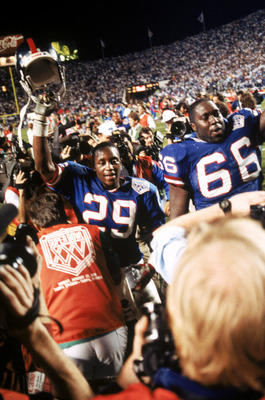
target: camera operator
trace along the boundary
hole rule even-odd
[[[85,119],[74,119],[76,120],[70,121],[66,124],[56,128],[53,135],[51,147],[52,155],[54,161],[59,162],[67,161],[68,160],[87,165],[91,166],[91,154],[94,141],[90,134],[82,130],[82,124],[86,123]],[[91,143],[92,138],[92,145]]]
[[[7,226],[15,217],[18,211],[14,205],[4,204],[0,210],[0,242],[2,243],[0,252],[1,256],[0,279],[0,354],[0,395],[1,399],[16,399],[27,400],[36,398],[47,399],[84,400],[92,397],[93,393],[83,376],[75,365],[62,351],[53,339],[46,327],[41,321],[40,315],[49,315],[40,295],[39,269],[41,265],[41,258],[32,239],[27,237],[27,245],[32,258],[36,260],[37,270],[31,277],[31,268],[32,264],[28,264],[23,257],[19,258],[20,253],[16,254],[18,262],[16,265],[10,262],[3,250],[3,242],[5,238]],[[22,358],[21,345],[49,378],[52,385],[52,392],[44,392],[28,395],[25,372]]]
[[[265,253],[264,249],[265,233],[261,225],[249,218],[221,217],[214,222],[201,225],[193,230],[188,237],[188,246],[180,261],[168,288],[166,306],[166,315],[154,306],[152,314],[148,312],[136,325],[133,353],[126,362],[117,380],[121,392],[108,397],[114,400],[128,398],[189,400],[193,399],[208,400],[212,399],[231,400],[264,399],[265,385],[264,363],[265,359],[264,337],[265,333],[264,315],[265,293]],[[258,195],[244,196],[249,209],[255,197],[264,203],[264,191]],[[171,332],[171,338],[163,324],[165,319]]]
[[[12,204],[16,206],[18,210],[18,215],[10,225],[8,231],[11,236],[15,235],[17,227],[20,223],[28,223],[28,216],[26,211],[26,207],[27,203],[34,194],[41,190],[45,188],[45,184],[42,179],[39,173],[35,170],[34,165],[34,161],[31,157],[27,157],[16,162],[11,172],[11,178],[9,182],[8,181],[8,186],[4,188],[4,202],[7,204]]]
[[[163,147],[163,143],[164,139],[163,135],[161,132],[157,131],[154,133],[152,129],[148,127],[142,127],[142,128],[139,132],[139,141],[144,150],[146,155],[151,157],[154,161],[159,161],[159,155],[160,151]]]
[[[162,115],[162,122],[165,123],[167,132],[166,136],[167,140],[167,144],[171,144],[175,142],[184,140],[185,137],[192,132],[192,130],[189,121],[187,117],[185,117],[183,113],[177,110],[175,112],[171,110],[165,110]]]

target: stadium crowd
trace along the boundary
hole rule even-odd
[[[7,170],[7,179],[1,187],[4,203],[0,209],[0,398],[47,399],[79,400],[112,398],[181,400],[200,399],[256,400],[265,398],[265,332],[265,250],[265,193],[262,189],[261,146],[265,139],[265,113],[262,108],[265,74],[263,34],[265,26],[265,9],[243,19],[174,43],[138,53],[90,62],[81,61],[65,64],[66,94],[58,108],[52,107],[41,99],[29,107],[24,126],[27,130],[27,139],[18,144],[16,118],[1,127],[2,174]],[[160,87],[143,101],[125,98],[126,87],[157,81]],[[0,94],[0,112],[6,114],[14,111],[10,88]],[[21,107],[27,100],[16,78],[18,100]],[[162,136],[155,123],[164,123]],[[19,250],[24,257],[11,259]],[[0,70],[3,80],[7,82],[6,71]],[[73,120],[75,124],[64,129],[63,125]]]
[[[159,104],[164,96],[168,96],[176,102],[183,100],[190,102],[196,98],[199,93],[210,93],[218,91],[227,92],[231,90],[262,88],[264,84],[264,46],[263,35],[265,23],[265,11],[261,10],[242,19],[228,24],[167,45],[155,47],[142,52],[137,52],[117,57],[93,61],[82,61],[66,64],[66,77],[67,93],[63,103],[64,108],[74,111],[96,112],[96,113],[112,111],[113,105],[124,100],[124,90],[128,87],[153,82],[164,82],[163,87],[159,88],[153,97],[157,111],[159,111]],[[1,114],[9,114],[14,112],[15,106],[11,83],[8,71],[1,67],[0,73],[2,82],[7,82],[7,92],[1,92]],[[14,77],[18,94],[18,101],[21,108],[25,103],[25,95],[18,82],[18,77],[14,72]]]

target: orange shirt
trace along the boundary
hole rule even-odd
[[[95,226],[91,226],[84,224],[63,224],[48,228],[38,233],[39,239],[38,249],[43,257],[41,273],[41,283],[44,296],[50,316],[60,321],[65,331],[60,335],[58,326],[52,321],[53,337],[58,344],[67,343],[94,337],[114,330],[124,325],[123,313],[113,280],[108,271],[100,239],[99,228]]]

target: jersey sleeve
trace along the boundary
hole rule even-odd
[[[78,185],[81,185],[82,180],[80,178],[85,177],[89,180],[89,171],[93,171],[87,167],[71,161],[68,161],[64,163],[56,164],[56,168],[57,170],[52,180],[47,182],[46,182],[47,186],[59,193],[63,194],[69,201],[73,196],[73,195],[77,189]]]
[[[159,165],[163,172],[165,181],[169,184],[186,189],[189,186],[188,181],[188,172],[187,157],[186,142],[181,143],[174,143],[165,147],[160,153],[160,160]]]
[[[164,189],[165,191],[167,200],[169,200],[169,186],[167,182],[165,180],[164,175],[162,170],[159,166],[155,161],[152,161],[153,169],[153,174],[156,182],[156,186],[157,186],[159,190]]]
[[[244,133],[244,135],[250,138],[251,142],[257,145],[261,143],[261,139],[259,126],[260,114],[256,115],[253,114],[250,110],[246,109],[242,109],[237,112],[232,114],[228,117],[228,123],[230,127],[231,131],[235,131],[241,128]]]
[[[137,224],[142,228],[145,228],[146,232],[151,232],[160,226],[165,223],[165,215],[163,210],[162,210],[159,193],[157,188],[153,183],[149,182],[144,179],[139,179],[134,178],[132,182],[132,186],[135,191],[137,191],[140,196],[141,201],[138,207],[139,211]]]

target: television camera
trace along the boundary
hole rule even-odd
[[[185,140],[185,135],[191,133],[192,131],[191,125],[190,124],[186,117],[177,117],[172,124],[170,129],[170,133],[167,134],[166,137],[171,139],[174,141],[181,141]]]
[[[164,305],[160,303],[147,302],[142,307],[142,314],[147,316],[149,322],[147,331],[145,333],[145,338],[146,342],[142,348],[142,356],[138,359],[134,361],[134,370],[140,380],[144,383],[142,377],[148,377],[152,378],[154,376],[158,369],[163,367],[170,368],[176,371],[180,370],[178,361],[175,353],[175,349],[171,333],[168,327],[166,311]]]
[[[33,167],[33,160],[29,158],[27,154],[21,150],[18,140],[17,136],[13,135],[12,144],[8,149],[4,147],[4,151],[0,153],[0,202],[4,202],[4,195],[5,191],[8,186],[14,186],[15,177],[20,170],[22,170],[27,178],[31,178],[30,172],[32,171]],[[23,148],[27,149],[27,148],[31,147],[29,144],[23,141]],[[3,145],[4,138],[0,138],[0,146]]]
[[[59,162],[62,161],[61,156],[61,151],[67,146],[71,147],[70,148],[69,156],[68,160],[75,161],[79,161],[82,155],[87,155],[91,153],[91,147],[87,141],[85,136],[80,137],[80,133],[78,129],[71,129],[77,126],[80,126],[86,122],[86,118],[81,118],[76,120],[68,122],[67,124],[56,127],[54,132],[49,138],[52,155],[55,162]]]
[[[127,164],[132,162],[133,158],[131,151],[128,145],[123,139],[122,132],[124,131],[116,130],[112,132],[112,140],[116,145],[119,151],[121,159],[122,159],[123,163]]]

